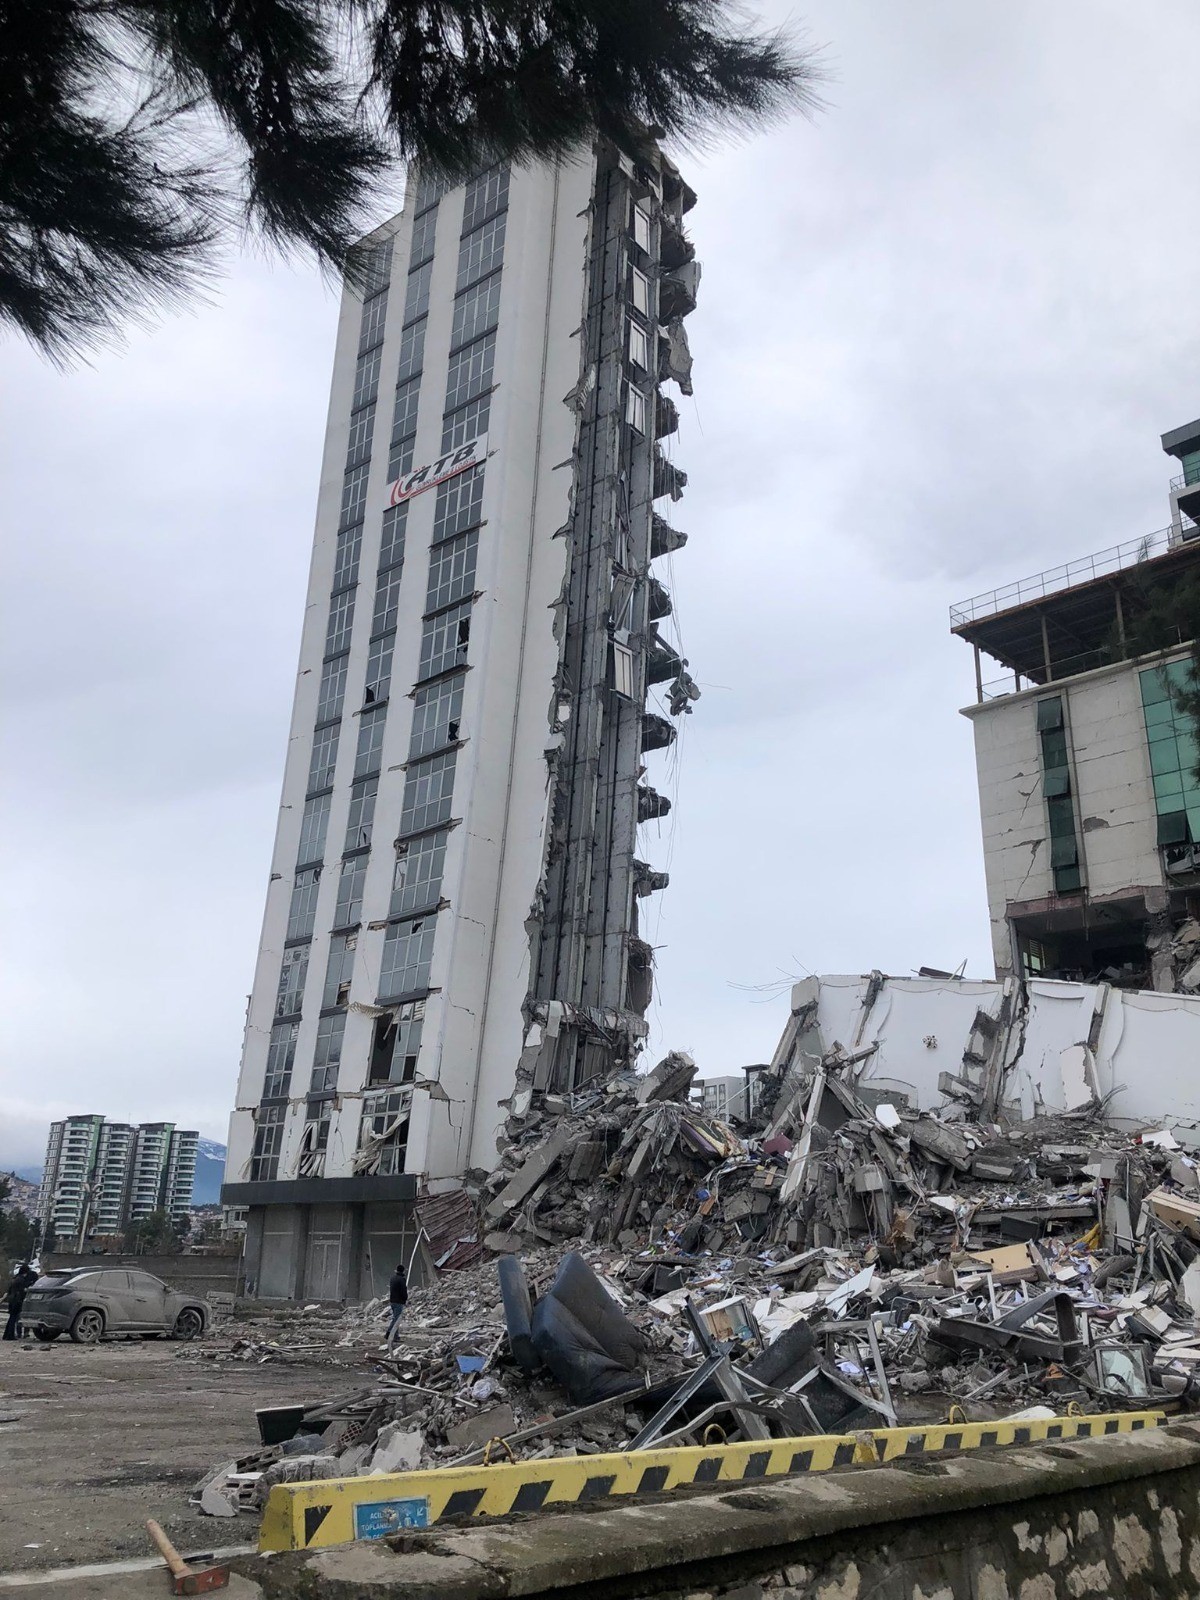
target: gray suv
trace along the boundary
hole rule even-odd
[[[21,1311],[21,1323],[43,1342],[51,1342],[67,1331],[74,1342],[89,1345],[110,1334],[163,1335],[189,1340],[204,1333],[210,1315],[205,1301],[176,1291],[146,1272],[121,1268],[83,1268],[55,1269],[38,1278],[27,1292]]]

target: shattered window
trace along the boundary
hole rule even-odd
[[[635,267],[631,269],[631,298],[634,308],[649,319],[651,313],[651,290],[650,281],[648,276]]]
[[[410,922],[389,926],[385,939],[380,978],[379,996],[381,1001],[428,987],[436,926],[436,917],[427,917]]]
[[[389,694],[391,670],[396,636],[394,631],[372,641],[369,653],[364,690],[364,704],[370,705],[385,701]]]
[[[318,1177],[323,1175],[332,1113],[332,1103],[327,1101],[315,1106],[310,1106],[301,1138],[298,1160],[297,1173],[299,1177]]]
[[[644,434],[646,430],[646,397],[644,393],[631,384],[628,388],[626,418],[628,423],[638,432]]]
[[[477,529],[450,539],[437,546],[431,553],[425,610],[428,614],[471,595],[475,586],[479,534]]]
[[[632,211],[632,230],[634,241],[638,247],[647,253],[651,251],[651,223],[649,214],[641,207],[635,204]]]
[[[321,870],[319,866],[297,873],[294,882],[285,937],[289,940],[311,937],[314,929]]]
[[[440,895],[448,834],[443,830],[398,845],[389,915],[399,916],[436,906]]]
[[[374,813],[378,787],[378,776],[365,779],[353,784],[347,827],[343,849],[349,851],[370,846]]]
[[[457,740],[465,682],[462,676],[443,680],[415,691],[408,760],[425,755]]]
[[[649,342],[646,330],[636,323],[630,322],[628,335],[629,355],[631,362],[642,370],[648,372],[650,368]]]
[[[404,502],[397,506],[388,508],[384,513],[382,521],[382,538],[379,565],[381,571],[400,563],[404,558],[408,503]]]
[[[469,343],[496,326],[500,296],[501,274],[497,273],[480,282],[457,297],[454,306],[451,341],[451,351]]]
[[[309,957],[309,946],[300,946],[285,950],[282,961],[275,1011],[277,1017],[288,1017],[300,1013]]]
[[[297,866],[316,863],[323,860],[331,798],[328,792],[305,801],[297,857]]]
[[[400,828],[401,836],[439,825],[449,820],[451,815],[457,752],[452,750],[411,766],[406,777]]]
[[[387,707],[383,706],[363,713],[359,720],[359,730],[353,777],[358,778],[379,770],[386,726]]]
[[[256,1118],[255,1136],[250,1167],[250,1181],[269,1181],[276,1178],[281,1147],[286,1105],[266,1105],[259,1108]]]
[[[424,680],[466,663],[470,631],[471,603],[465,602],[429,620],[424,624],[418,678]]]
[[[436,492],[434,521],[431,543],[435,543],[480,522],[481,516],[485,466],[480,464],[473,468],[460,473],[439,486]]]
[[[394,1175],[403,1172],[406,1150],[407,1128],[411,1103],[412,1088],[406,1087],[364,1097],[358,1152],[353,1164],[356,1173],[374,1172],[383,1175]]]
[[[330,787],[333,782],[340,732],[340,724],[336,723],[315,731],[307,788],[310,794]]]
[[[271,1030],[263,1092],[263,1099],[287,1097],[299,1032],[299,1022],[274,1024]]]
[[[357,945],[357,934],[335,934],[331,939],[322,1003],[322,1009],[348,1005],[349,1001],[349,990]],[[364,863],[366,858],[356,858]]]
[[[341,1057],[347,1015],[344,1010],[334,1015],[320,1017],[314,1054],[310,1092],[317,1093],[336,1087],[337,1072]]]
[[[361,922],[363,893],[368,859],[367,855],[358,855],[342,861],[335,912],[335,927],[347,927]]]

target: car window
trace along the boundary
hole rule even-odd
[[[92,1276],[96,1281],[96,1287],[109,1292],[122,1293],[127,1291],[129,1284],[129,1274],[123,1271],[114,1269],[107,1269],[87,1276]]]
[[[160,1293],[165,1290],[165,1286],[162,1282],[151,1275],[143,1272],[131,1272],[129,1276],[131,1285],[134,1289],[144,1293]]]

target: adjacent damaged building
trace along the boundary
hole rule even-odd
[[[686,480],[672,458],[679,413],[662,383],[692,392],[684,319],[695,303],[699,272],[683,221],[695,198],[673,165],[650,143],[629,154],[604,145],[549,166],[487,169],[457,187],[418,177],[401,214],[363,242],[361,267],[343,296],[302,647],[274,856],[229,1144],[223,1202],[247,1209],[246,1284],[262,1297],[357,1298],[375,1293],[420,1234],[418,1200],[495,1163],[497,1139],[514,1096],[569,1090],[633,1063],[645,1034],[653,954],[639,932],[638,902],[667,881],[644,860],[637,830],[670,810],[653,772],[698,693],[671,638],[664,565],[685,540],[668,515]]]
[[[974,647],[977,702],[963,712],[974,724],[987,886],[997,974],[1103,981],[1134,989],[1200,991],[1192,918],[1200,909],[1200,788],[1195,721],[1176,696],[1188,683],[1196,626],[1190,619],[1150,644],[1147,618],[1164,611],[1163,599],[1200,583],[1200,420],[1163,435],[1162,446],[1182,469],[1171,485],[1171,524],[1166,528],[953,606],[951,630]]]

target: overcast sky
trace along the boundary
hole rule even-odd
[[[832,75],[826,114],[700,153],[676,152],[701,199],[689,221],[704,270],[700,307],[689,323],[697,381],[673,450],[691,481],[674,519],[691,534],[669,577],[684,649],[705,693],[671,757],[650,758],[675,806],[651,851],[673,880],[648,917],[660,967],[651,1046],[690,1048],[707,1074],[767,1058],[787,1016],[786,981],[803,973],[954,967],[991,975],[970,728],[956,710],[974,694],[970,650],[947,633],[951,601],[1166,525],[1170,467],[1157,434],[1200,414],[1197,316],[1200,13],[1192,0],[819,0],[802,13]],[[0,348],[4,379],[6,785],[0,1167],[40,1163],[49,1118],[94,1109],[125,1120],[171,1118],[224,1140],[265,893],[300,634],[337,306],[315,272],[243,255],[210,299],[65,376],[13,341]]]

